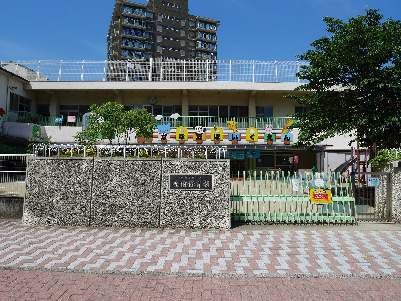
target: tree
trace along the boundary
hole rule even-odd
[[[117,136],[119,142],[121,138],[126,138],[129,133],[136,130],[136,135],[142,135],[148,138],[153,136],[153,130],[156,126],[156,122],[154,116],[145,109],[133,109],[129,111],[126,111],[123,105],[113,102],[108,102],[100,106],[92,105],[90,108],[91,115],[89,117],[87,126],[83,131],[74,136],[75,140],[79,145],[83,145],[88,147],[92,147],[97,144],[100,139],[108,139],[110,144],[112,144],[112,140]]]
[[[359,141],[362,146],[372,146],[375,142],[389,148],[401,146],[401,137],[401,22],[390,18],[384,21],[382,16],[375,10],[366,8],[366,15],[348,19],[348,23],[329,17],[323,19],[327,25],[327,31],[332,35],[315,41],[310,45],[315,48],[296,57],[300,60],[309,61],[309,65],[303,66],[296,76],[309,82],[294,89],[300,93],[288,96],[301,105],[311,107],[309,111],[292,115],[295,119],[300,120],[292,127],[300,129],[297,147],[306,146],[312,147],[326,138],[341,135],[356,133],[356,138],[351,141]]]

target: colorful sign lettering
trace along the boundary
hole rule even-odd
[[[380,182],[379,178],[368,178],[368,187],[376,187],[380,186]]]
[[[293,134],[281,134],[281,142],[284,142],[284,144],[289,145],[291,141],[292,143],[293,141]]]
[[[223,141],[223,129],[222,129],[219,127],[215,126],[212,130],[211,128],[211,140],[214,141],[216,142],[214,143],[220,143],[218,142]]]
[[[158,130],[158,136],[159,140],[163,143],[166,143],[169,139],[170,141],[170,131],[171,125],[169,122],[168,124],[160,125],[157,126]]]
[[[233,121],[227,121],[227,122],[229,125],[229,129],[233,130],[233,133],[238,133],[237,126],[236,128],[237,122]]]
[[[257,142],[258,140],[258,130],[256,128],[252,127],[251,127],[246,130],[246,140],[250,142],[251,143]]]
[[[194,126],[195,132],[193,134],[193,140],[200,144],[205,140],[206,140],[205,130],[207,130],[201,126],[196,126],[195,128]]]
[[[246,158],[253,158],[255,159],[260,158],[260,150],[253,150],[251,151],[246,151]]]
[[[310,199],[311,203],[318,204],[331,204],[332,202],[331,190],[320,189],[311,189],[310,192]]]
[[[181,126],[176,129],[176,140],[180,142],[178,143],[185,143],[186,140],[188,140],[188,131],[186,127]]]
[[[228,150],[227,153],[227,158],[230,159],[245,159],[245,151],[236,151]]]

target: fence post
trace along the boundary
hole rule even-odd
[[[275,79],[277,83],[278,81],[278,64],[277,63],[279,62],[275,61]]]
[[[229,70],[230,82],[232,81],[232,60],[230,60]]]
[[[60,61],[59,76],[58,81],[61,81],[61,77],[62,67],[62,60]]]
[[[81,77],[81,81],[83,81],[84,75],[84,61],[83,59],[82,64]]]
[[[255,82],[255,62],[253,59],[252,64],[253,69],[252,67],[253,70],[252,73],[252,82]]]
[[[40,73],[40,62],[42,61],[39,60],[37,72],[37,81],[39,81]]]
[[[153,62],[153,58],[150,58],[149,63],[149,69],[148,80],[151,81],[152,81],[152,74]]]
[[[206,68],[207,66],[206,70],[207,74],[206,75],[206,81],[209,81],[209,60],[207,60],[206,63]]]
[[[106,81],[106,76],[107,64],[107,60],[105,60],[104,68],[104,72],[103,81]]]

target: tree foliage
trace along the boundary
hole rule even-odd
[[[100,106],[92,105],[90,108],[90,114],[86,128],[81,132],[74,136],[75,140],[78,144],[90,147],[97,144],[102,139],[108,139],[111,145],[113,140],[116,136],[119,142],[123,138],[127,137],[129,133],[135,131],[137,136],[142,135],[148,138],[153,136],[153,130],[156,126],[156,122],[154,116],[145,109],[131,109],[130,111],[126,111],[123,105],[113,102],[108,102]]]
[[[327,138],[338,134],[343,135],[351,133],[357,133],[355,140],[359,141],[362,146],[371,146],[375,143],[390,147],[399,147],[401,143],[401,82],[401,22],[390,18],[384,21],[382,15],[376,10],[366,8],[366,15],[348,19],[348,23],[329,17],[324,18],[330,35],[317,40],[310,45],[315,48],[296,57],[300,60],[309,61],[309,65],[302,67],[297,76],[308,83],[298,87],[294,91],[301,91],[296,95],[289,96],[301,105],[312,108],[309,111],[292,115],[300,121],[293,126],[300,129],[299,141],[297,146],[313,146]]]

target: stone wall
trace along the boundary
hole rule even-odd
[[[23,210],[24,198],[14,197],[1,197],[0,200],[0,218],[22,218],[23,212]]]
[[[392,215],[393,221],[397,222],[401,222],[401,167],[393,167],[391,171],[392,185]]]
[[[169,160],[163,160],[163,168],[161,194],[162,199],[160,217],[161,226],[171,228],[178,224],[183,228],[199,228],[203,229],[208,228],[230,228],[230,203],[225,200],[230,200],[230,193],[229,189],[230,185],[229,171],[229,160],[177,160],[171,159]],[[170,184],[170,176],[177,175],[192,175],[196,174],[203,175],[212,174],[212,190],[207,190],[196,189],[185,191],[178,189],[171,189]]]
[[[203,229],[230,228],[229,160],[160,159],[85,158],[42,158],[36,157],[28,160],[27,175],[27,187],[23,219],[23,223],[31,225],[87,226],[105,227],[196,228]],[[189,175],[209,175],[213,180],[212,189],[203,190],[191,189],[170,189],[170,174]]]

